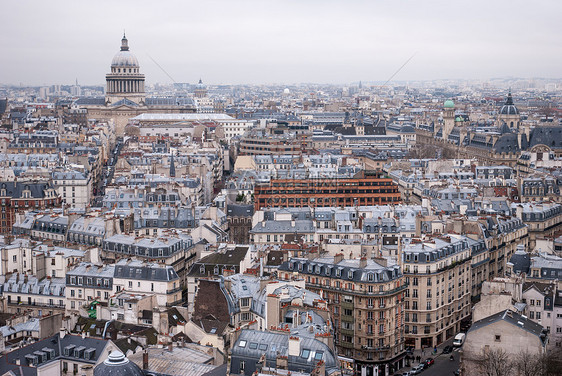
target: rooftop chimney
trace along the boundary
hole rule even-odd
[[[342,262],[344,257],[343,253],[339,253],[334,256],[334,264],[337,264],[341,262],[341,260]]]
[[[148,366],[149,356],[147,350],[145,350],[143,354],[143,370],[148,370]]]
[[[300,338],[295,336],[290,336],[289,339],[289,344],[288,355],[290,356],[294,356],[298,357],[300,354]]]
[[[60,338],[62,339],[64,338],[66,334],[66,330],[65,328],[61,328],[59,334]]]

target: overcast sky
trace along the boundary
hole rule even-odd
[[[385,81],[415,52],[413,59],[396,75],[395,80],[415,80],[455,78],[482,79],[511,76],[560,78],[562,70],[562,1],[477,0],[467,1],[387,0],[351,1],[308,0],[212,1],[163,0],[105,1],[48,1],[2,0],[0,10],[0,83],[41,85],[58,83],[103,84],[113,56],[119,50],[122,33],[125,28],[131,51],[137,56],[148,83],[173,82],[149,57],[153,58],[178,82],[195,82],[201,77],[205,83],[346,83],[358,81]]]

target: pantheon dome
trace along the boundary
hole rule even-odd
[[[143,106],[145,102],[145,79],[144,75],[140,73],[140,66],[138,61],[134,54],[129,51],[128,39],[123,34],[120,51],[115,55],[111,63],[111,72],[106,75],[106,105],[119,105],[123,104],[131,106]]]
[[[122,42],[120,51],[115,55],[112,61],[111,65],[112,69],[114,67],[139,68],[139,64],[137,58],[129,50],[128,41],[125,35],[124,35],[121,42]]]

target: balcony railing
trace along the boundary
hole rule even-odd
[[[37,307],[45,307],[54,308],[65,309],[65,304],[54,304],[42,303],[38,303],[32,302],[34,303],[22,302],[24,301],[16,302],[12,301],[7,303],[9,304],[7,305],[16,306]]]
[[[167,293],[168,294],[172,294],[176,292],[178,292],[182,290],[182,287],[178,287],[173,289],[167,290],[166,294]]]
[[[177,300],[173,302],[170,302],[166,303],[166,306],[169,307],[180,305],[181,305],[183,301],[180,299],[181,300]]]

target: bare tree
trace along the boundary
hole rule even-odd
[[[556,347],[553,349],[549,350],[546,354],[541,357],[540,361],[542,366],[543,376],[560,376],[562,373],[562,347]]]
[[[518,354],[513,360],[513,366],[517,372],[518,376],[541,376],[545,375],[545,366],[544,357],[536,354],[532,354],[526,351]]]
[[[487,376],[509,376],[513,368],[513,365],[509,358],[508,354],[502,349],[491,349],[486,351],[479,358],[476,363],[476,366],[480,374]]]

